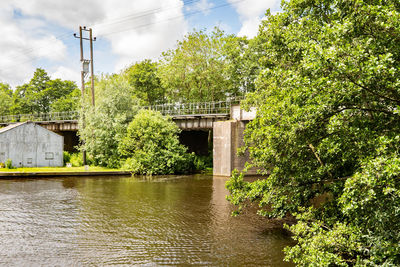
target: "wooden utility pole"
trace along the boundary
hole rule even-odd
[[[94,87],[94,76],[93,59],[93,41],[92,34],[92,30],[90,27],[89,31],[90,39],[90,54],[91,72],[91,87],[92,101],[92,105],[95,106],[95,102]],[[96,39],[95,37],[94,40]]]
[[[81,113],[82,123],[82,127],[85,128],[85,120],[84,122],[85,117],[83,103],[85,95],[85,76],[89,73],[88,65],[90,61],[91,73],[91,97],[93,108],[95,104],[94,83],[94,79],[93,56],[93,41],[96,41],[96,37],[93,38],[92,33],[92,29],[86,29],[86,25],[85,27],[79,26],[79,36],[74,35],[74,37],[80,39],[80,60],[82,64],[81,79],[81,88],[82,106]],[[90,40],[90,60],[84,59],[84,55],[83,40]],[[87,164],[86,157],[86,152],[87,151],[83,150],[83,164],[85,165]],[[89,32],[89,38],[83,37],[83,31]],[[80,140],[84,143],[86,141]]]
[[[86,26],[80,26],[79,29],[79,35],[78,37],[75,33],[73,37],[78,38],[80,39],[80,60],[82,63],[82,68],[83,77],[85,77],[88,73],[89,72],[88,68],[88,64],[90,63],[91,81],[91,91],[92,103],[93,107],[95,104],[94,83],[94,75],[93,46],[93,42],[96,41],[96,37],[93,37],[92,30],[91,28],[87,29]],[[84,55],[83,40],[88,40],[90,43],[90,59],[88,60],[84,58]],[[85,37],[83,37],[83,32],[89,32],[89,38]],[[84,93],[84,85],[82,88],[82,97]],[[84,84],[84,81],[81,82]]]

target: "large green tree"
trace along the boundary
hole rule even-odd
[[[14,92],[13,100],[12,113],[16,114],[23,113],[43,113],[75,110],[79,106],[76,104],[80,102],[75,97],[78,91],[76,84],[71,81],[58,79],[52,80],[44,69],[38,68],[29,82],[20,86],[17,86]],[[68,105],[54,104],[56,102],[61,101],[61,99],[65,102],[72,102]]]
[[[224,100],[228,97],[239,95],[245,90],[240,82],[241,77],[238,66],[241,61],[239,59],[243,55],[246,39],[240,39],[232,35],[227,35],[219,29],[215,29],[210,35],[203,31],[199,31],[187,34],[183,41],[179,41],[176,49],[167,51],[163,55],[158,68],[158,74],[161,80],[162,84],[166,89],[169,100],[180,101],[209,101]]]
[[[157,70],[158,64],[149,60],[144,60],[134,64],[130,68],[126,69],[124,74],[128,77],[128,80],[133,89],[136,93],[138,97],[144,100],[151,105],[159,103],[163,103],[165,100],[165,90],[161,84],[160,79],[157,74]]]
[[[249,200],[259,202],[261,214],[271,217],[283,217],[289,214],[295,214],[299,222],[289,228],[298,242],[294,247],[286,249],[288,259],[304,266],[393,265],[400,265],[400,156],[400,2],[396,0],[294,0],[282,2],[283,12],[275,15],[268,14],[256,38],[263,51],[260,63],[260,71],[256,85],[257,91],[248,97],[246,106],[257,106],[257,117],[246,129],[246,144],[254,163],[267,177],[252,183],[244,182],[242,175],[234,174],[227,186],[231,192],[230,199],[234,204],[243,205]]]

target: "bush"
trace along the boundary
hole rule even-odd
[[[70,163],[71,155],[69,152],[65,151],[63,151],[63,159],[64,165],[65,167],[67,163]]]
[[[83,166],[83,156],[82,152],[78,152],[80,153],[74,153],[69,155],[69,161],[64,161],[64,164],[68,162],[72,164],[73,167],[78,167]],[[93,157],[91,155],[87,154],[86,161],[87,165],[94,165]],[[67,151],[66,153],[68,153]]]
[[[14,169],[13,165],[12,164],[12,160],[11,159],[7,159],[5,163],[5,167],[8,169]]]
[[[131,171],[136,174],[143,174],[147,175],[158,174],[167,174],[186,173],[193,170],[194,154],[187,153],[185,147],[179,143],[178,135],[180,130],[176,124],[168,117],[163,117],[161,113],[149,110],[140,110],[128,127],[126,136],[122,140],[119,145],[119,151],[126,159],[123,168]]]
[[[71,163],[73,167],[78,167],[83,166],[83,158],[82,153],[75,153],[70,156],[70,163]]]
[[[194,156],[193,161],[194,169],[197,171],[204,171],[213,167],[213,157],[211,153],[210,155],[206,156],[202,156],[196,155]]]

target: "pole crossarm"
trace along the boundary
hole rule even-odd
[[[207,116],[226,115],[230,114],[230,109],[233,104],[239,104],[241,99],[237,98],[228,100],[211,102],[178,103],[173,103],[145,106],[138,106],[138,110],[143,109],[158,111],[163,115],[175,117],[179,117],[201,115]],[[28,121],[39,122],[48,122],[52,121],[56,122],[67,121],[78,121],[80,117],[80,112],[76,111],[70,111],[68,112],[38,113],[36,114],[21,114],[0,116],[0,124],[5,124]]]

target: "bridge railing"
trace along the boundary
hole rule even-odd
[[[142,108],[158,111],[164,115],[176,116],[185,115],[207,115],[226,114],[230,114],[230,109],[232,104],[238,104],[240,101],[240,99],[231,99],[233,100],[211,102],[189,103],[184,103],[164,104],[149,106]]]
[[[79,118],[79,112],[73,111],[69,111],[71,112],[62,112],[46,113],[28,114],[24,114],[10,115],[0,116],[0,123],[20,122],[31,121],[59,121],[78,120]]]
[[[212,102],[184,103],[162,104],[159,105],[145,106],[139,108],[145,109],[149,109],[153,110],[158,111],[164,115],[174,116],[195,115],[214,115],[223,114],[225,115],[230,113],[230,109],[232,104],[237,104],[241,101],[239,98],[230,99],[230,100]],[[79,112],[75,111],[71,111],[69,112],[39,113],[37,114],[26,114],[10,115],[0,116],[0,124],[4,124],[16,122],[34,121],[38,122],[45,121],[62,121],[79,120]]]

